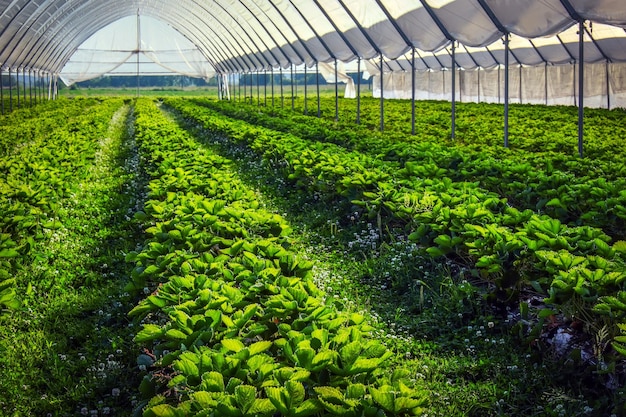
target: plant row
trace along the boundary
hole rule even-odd
[[[69,114],[62,118],[64,106],[60,105],[52,114],[50,121],[43,115],[40,122],[50,130],[32,128],[20,121],[5,125],[18,135],[22,129],[31,138],[17,149],[0,159],[0,309],[15,307],[18,303],[14,287],[15,283],[14,276],[21,263],[39,255],[31,252],[36,242],[44,240],[49,232],[62,226],[59,219],[62,199],[70,198],[73,188],[87,173],[93,161],[98,145],[98,140],[106,134],[112,115],[123,103],[119,100],[109,100],[91,108],[87,114],[79,116],[74,104],[68,104]]]
[[[527,209],[546,214],[567,224],[586,225],[603,228],[609,235],[619,238],[626,238],[626,183],[624,166],[620,159],[607,160],[583,159],[554,152],[529,153],[524,151],[511,151],[500,146],[488,147],[472,142],[472,146],[455,146],[430,133],[419,132],[419,140],[398,134],[383,134],[356,126],[352,123],[341,123],[307,116],[295,115],[290,111],[274,108],[266,109],[248,105],[203,99],[193,101],[221,112],[229,116],[280,131],[287,132],[308,140],[335,143],[349,150],[355,150],[380,159],[388,163],[392,169],[397,166],[417,177],[448,177],[454,181],[477,181],[481,187],[496,193],[507,199],[510,204],[521,210]],[[536,122],[530,118],[525,121],[530,129]],[[428,120],[428,114],[420,113],[419,117]],[[556,147],[565,145],[555,139]]]
[[[0,155],[8,155],[19,151],[20,147],[39,136],[64,125],[70,119],[83,114],[100,102],[96,98],[70,100],[62,99],[46,101],[36,106],[21,108],[10,113],[0,116]]]
[[[149,294],[129,314],[144,325],[134,339],[146,348],[137,361],[147,372],[139,389],[146,397],[144,416],[272,416],[302,416],[324,414],[354,416],[414,415],[422,412],[427,393],[410,388],[411,382],[406,372],[386,368],[385,363],[391,354],[382,343],[369,337],[371,329],[360,314],[338,311],[312,282],[311,263],[300,259],[290,250],[289,225],[279,216],[260,207],[256,193],[244,186],[232,169],[232,163],[203,146],[160,112],[151,101],[137,100],[135,132],[144,164],[151,177],[149,200],[136,217],[146,224],[148,237],[141,251],[128,254],[127,259],[136,264],[128,289]]]
[[[531,288],[545,295],[548,303],[573,312],[580,318],[588,317],[590,308],[612,315],[622,315],[626,311],[614,295],[624,294],[626,242],[619,241],[611,245],[611,238],[598,229],[587,226],[570,227],[548,216],[515,209],[497,195],[482,190],[473,182],[453,182],[448,178],[420,178],[401,170],[391,172],[388,165],[358,152],[350,152],[334,144],[305,141],[297,137],[227,118],[206,108],[181,100],[172,99],[166,102],[176,108],[186,117],[202,124],[205,128],[229,140],[250,147],[269,163],[295,187],[309,193],[317,193],[331,202],[352,209],[356,208],[377,222],[381,235],[387,228],[400,227],[432,257],[446,257],[451,261],[467,266],[475,276],[493,286],[493,298],[504,303],[517,302],[520,291]]]

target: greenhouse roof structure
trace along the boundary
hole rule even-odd
[[[191,75],[206,77],[214,73],[235,73],[335,61],[350,62],[356,59],[376,59],[383,56],[387,65],[382,70],[408,70],[402,61],[410,51],[417,55],[417,68],[424,70],[450,68],[452,63],[449,45],[456,44],[456,63],[463,68],[489,68],[504,64],[505,56],[502,39],[507,39],[512,62],[529,66],[545,63],[558,64],[578,61],[582,51],[585,62],[626,62],[626,9],[622,0],[339,0],[175,0],[0,0],[0,64],[3,69],[36,70],[58,75],[86,41],[108,26],[130,16],[145,16],[167,24],[185,39],[186,46],[176,41],[181,60],[197,63],[186,67],[193,68],[204,62],[204,68]],[[579,29],[584,27],[584,48],[579,48]],[[84,58],[73,61],[89,64]],[[173,37],[163,35],[164,41]]]

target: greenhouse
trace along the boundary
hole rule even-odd
[[[373,416],[626,416],[626,8],[621,0],[220,0],[202,1],[0,0],[0,415],[13,416]]]

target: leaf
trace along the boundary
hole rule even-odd
[[[221,373],[213,371],[203,373],[202,378],[201,388],[206,391],[213,392],[224,392],[225,388],[223,376]]]
[[[305,395],[305,391],[302,382],[290,380],[286,382],[285,386],[288,396],[291,408],[296,407],[304,401]]]
[[[384,409],[389,412],[393,413],[395,408],[394,405],[395,401],[393,391],[392,393],[393,388],[390,386],[383,386],[379,389],[371,388],[370,390],[373,400]]]
[[[254,386],[244,385],[240,385],[235,388],[235,399],[240,408],[245,415],[252,406],[254,402],[256,395],[256,389]]]
[[[10,248],[8,249],[4,249],[0,251],[0,258],[10,258],[17,257],[19,256],[19,252],[17,250]]]
[[[156,406],[152,407],[144,413],[144,416],[152,417],[182,417],[185,415],[180,411],[168,404],[161,404]]]
[[[312,399],[308,399],[302,403],[298,406],[293,414],[293,417],[304,417],[312,415],[317,413],[324,408],[316,401]]]
[[[266,387],[265,390],[266,395],[271,402],[274,407],[283,415],[289,415],[289,410],[284,397],[283,399],[283,389],[280,387]]]
[[[255,399],[249,411],[249,415],[268,415],[274,413],[276,409],[270,400],[266,398],[262,399]]]
[[[240,340],[234,339],[225,339],[221,341],[222,346],[227,349],[227,351],[239,352],[240,351],[245,348],[245,346]]]
[[[259,341],[250,345],[249,348],[250,356],[253,356],[263,352],[269,349],[273,345],[273,341]]]
[[[346,367],[354,362],[358,357],[361,352],[361,343],[354,341],[356,342],[352,342],[340,349],[340,357],[343,363],[344,367]]]
[[[144,324],[142,330],[136,335],[134,339],[136,343],[141,343],[153,340],[157,338],[162,337],[165,332],[160,326],[153,324]]]
[[[192,360],[186,359],[182,359],[174,362],[174,368],[179,371],[183,374],[187,376],[199,376],[199,370],[196,364],[191,361]]]

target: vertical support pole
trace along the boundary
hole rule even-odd
[[[264,69],[263,84],[264,82],[264,107],[267,107],[267,71],[268,70]]]
[[[361,78],[361,57],[358,57],[357,66],[357,90],[356,92],[357,104],[356,125],[360,124],[360,100]]]
[[[16,71],[16,79],[17,97],[17,108],[19,109],[21,105],[20,92],[19,70],[19,66]]]
[[[606,85],[607,101],[607,109],[609,110],[611,109],[610,90],[610,71],[609,62],[607,59],[605,66]]]
[[[279,68],[280,84],[280,89],[281,105],[281,109],[284,108],[284,96],[283,71],[282,67]]]
[[[247,76],[244,72],[243,77],[243,95],[244,103],[247,104]]]
[[[411,134],[415,136],[415,120],[416,122],[415,101],[416,97],[415,92],[416,87],[415,68],[415,47],[412,48],[411,63],[411,84],[412,88],[411,97]]]
[[[26,72],[24,67],[22,71],[23,87],[23,104],[25,108],[26,106]]]
[[[481,71],[479,66],[476,71],[477,71],[477,103],[480,103],[480,77]]]
[[[295,83],[294,74],[293,65],[292,63],[290,67],[291,83],[291,110],[294,111],[294,102],[295,98],[294,87],[294,81]]]
[[[240,73],[238,73],[238,79],[237,88],[238,92],[237,97],[238,95],[238,100],[236,101],[241,101],[241,86],[242,74]]]
[[[335,81],[335,121],[339,121],[338,106],[338,61],[336,57],[334,61],[335,66],[335,70],[334,72],[335,78],[334,83]]]
[[[456,51],[456,44],[455,46],[456,41],[452,40],[452,63],[451,86],[452,93],[451,112],[451,137],[454,141],[455,138],[456,118],[456,55],[455,57]]]
[[[304,64],[304,115],[308,117],[309,112],[309,109],[307,101],[308,97],[307,96],[307,86],[308,80],[306,79],[307,75],[306,68],[306,61]]]
[[[523,75],[522,66],[523,65],[519,64],[519,103],[522,104],[523,104],[523,99],[522,94],[523,90],[522,86],[523,80]]]
[[[584,55],[584,34],[585,28],[583,19],[579,23],[579,84],[578,88],[579,92],[578,113],[578,146],[579,156],[583,158],[583,148],[584,126]]]
[[[8,70],[9,78],[9,111],[12,112],[13,110],[13,99],[12,94],[13,96],[12,89],[12,83],[11,70],[10,66]]]
[[[505,58],[504,91],[504,147],[508,148],[509,144],[509,79],[509,47],[510,35],[506,32],[504,41],[505,47]]]
[[[32,71],[33,70],[29,69],[29,78],[28,76],[29,83],[28,81],[29,87],[29,101],[31,108],[33,104],[32,87]]]
[[[3,116],[5,111],[4,104],[4,93],[3,78],[2,67],[0,64],[0,103],[1,113]]]
[[[260,107],[260,76],[259,72],[261,72],[257,69],[256,75],[257,91],[257,107]]]
[[[383,56],[381,52],[380,57],[380,117],[379,128],[382,133],[384,130],[384,89],[383,60]]]
[[[275,104],[274,83],[274,70],[272,65],[271,70],[271,102],[273,108]]]
[[[548,63],[547,60],[544,67],[543,78],[543,94],[545,95],[546,99],[546,107],[548,104]]]
[[[316,67],[316,80],[317,100],[317,117],[320,118],[321,116],[320,97],[320,93],[319,74],[319,66],[317,61],[315,65]]]

